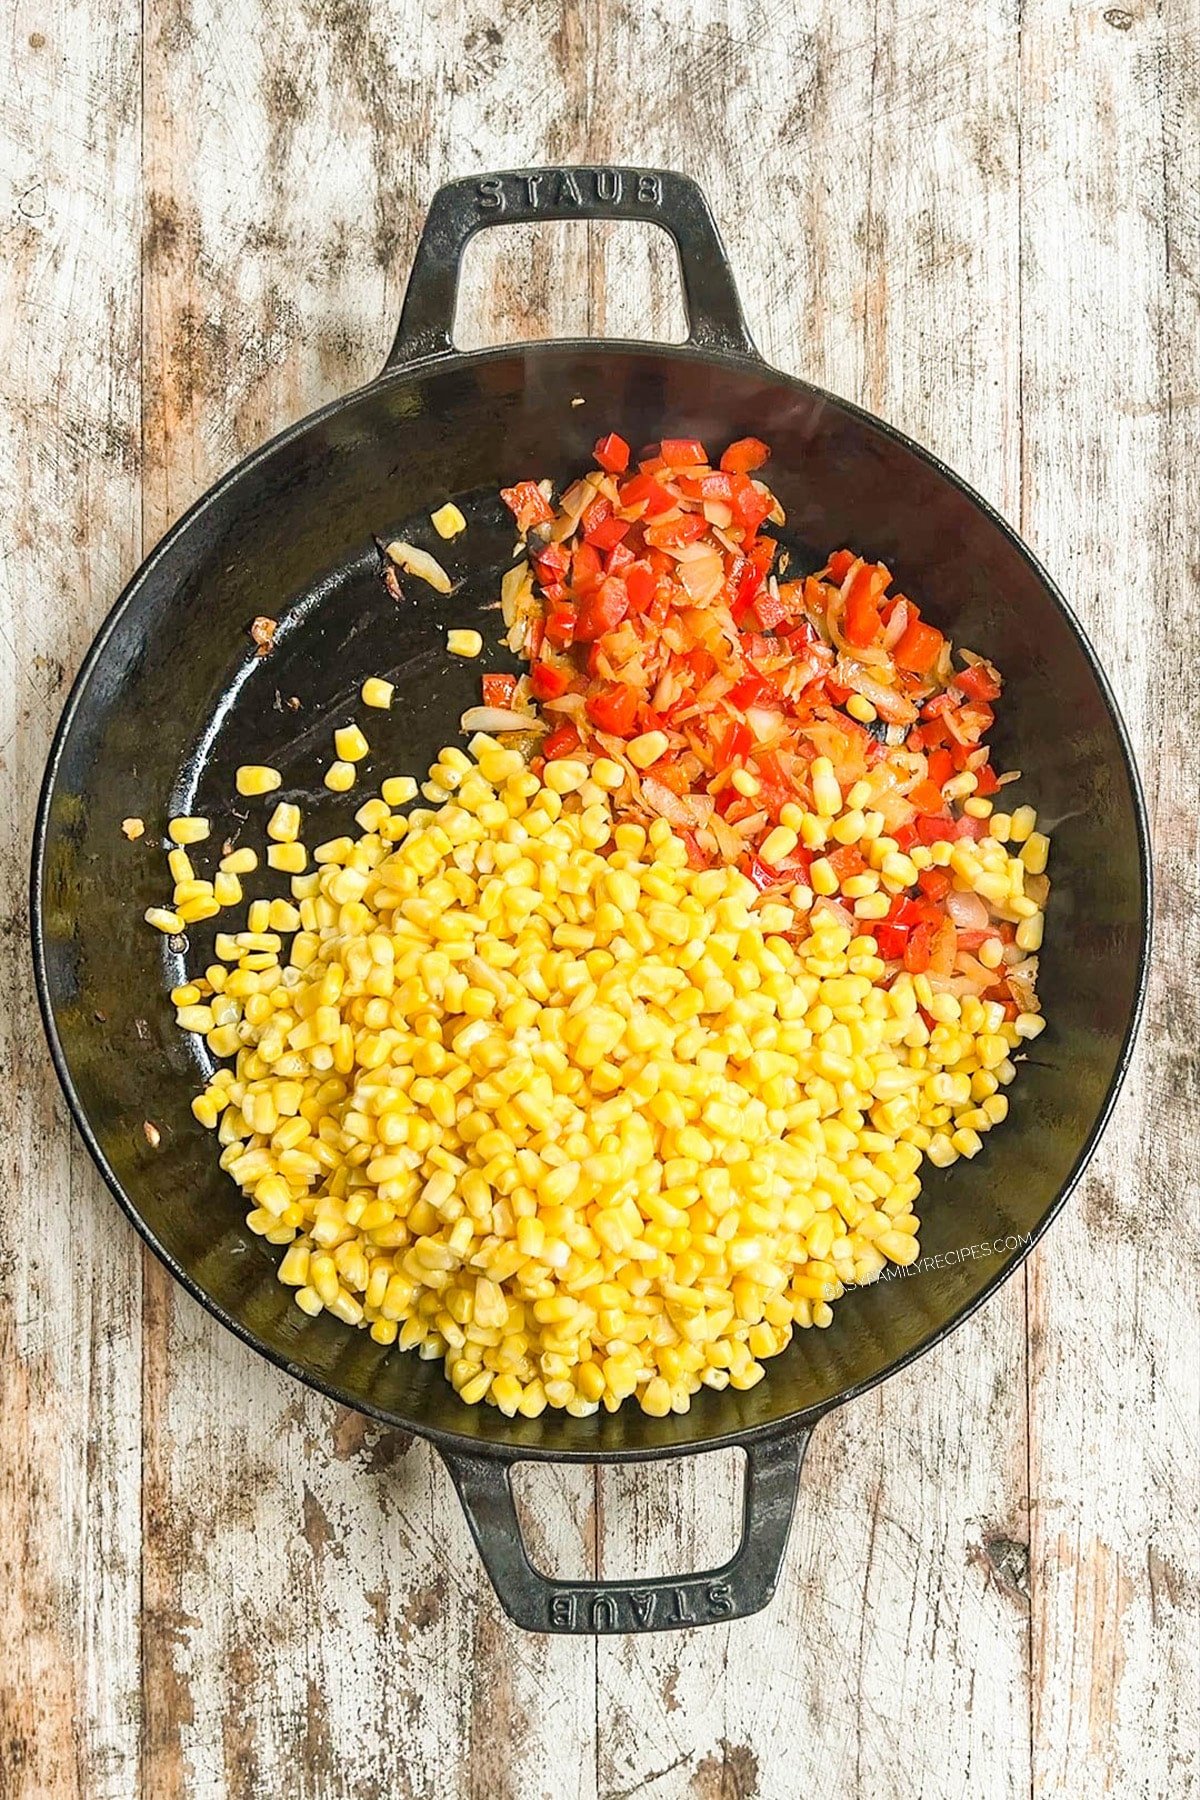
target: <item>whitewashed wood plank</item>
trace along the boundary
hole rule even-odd
[[[1160,912],[1150,1003],[1139,1059],[1104,1144],[1076,1200],[1034,1260],[1030,1315],[1032,1552],[1035,1792],[1122,1796],[1196,1793],[1200,1638],[1194,1572],[1200,1540],[1194,1497],[1200,1438],[1200,1365],[1196,1352],[1196,1168],[1193,1126],[1197,1000],[1196,818],[1198,701],[1194,645],[1199,609],[1195,568],[1197,340],[1195,178],[1197,15],[1194,6],[1069,11],[1037,4],[1025,7],[1022,70],[1024,525],[1062,581],[1100,651],[1141,754],[1158,848]]]
[[[146,1793],[212,1797],[247,1793],[476,1796],[592,1794],[593,1648],[519,1635],[501,1616],[437,1457],[422,1444],[379,1433],[284,1381],[229,1339],[153,1270],[147,1314],[146,1581],[148,1621]],[[418,227],[436,182],[460,171],[445,149],[460,122],[486,164],[504,159],[486,113],[489,32],[448,3],[432,25],[420,8],[347,6],[287,17],[235,0],[178,5],[148,7],[146,172],[149,218],[146,293],[148,543],[229,463],[267,434],[375,373],[389,344]],[[550,1567],[591,1556],[591,1481],[585,1472],[542,1476],[530,1529],[536,1552]],[[491,295],[515,336],[538,315],[557,326],[556,301],[577,283],[521,263]],[[498,334],[500,320],[467,304],[462,327]],[[534,9],[512,36],[545,39],[550,18]],[[544,129],[548,112],[529,98],[530,127]]]
[[[73,8],[16,4],[5,18],[5,77],[0,95],[0,178],[4,191],[0,297],[0,356],[7,403],[0,416],[0,881],[5,897],[0,933],[0,1137],[6,1148],[6,1181],[0,1207],[0,1575],[0,1787],[8,1796],[126,1800],[137,1784],[140,1269],[137,1247],[70,1133],[37,1019],[29,965],[24,898],[30,821],[50,733],[85,645],[136,560],[138,526],[138,8],[85,2]]]

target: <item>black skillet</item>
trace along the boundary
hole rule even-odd
[[[229,1328],[280,1367],[341,1403],[431,1439],[444,1457],[503,1607],[525,1628],[565,1632],[653,1630],[749,1615],[770,1599],[784,1550],[805,1446],[817,1419],[935,1345],[1014,1271],[1074,1187],[1106,1121],[1129,1057],[1144,987],[1150,876],[1144,809],[1128,741],[1103,672],[1063,597],[1003,520],[936,460],[872,416],[763,364],[747,332],[725,252],[700,189],[675,172],[576,168],[507,173],[453,182],[436,193],[415,260],[398,334],[379,379],[288,430],[228,475],[167,535],[126,589],[85,660],[55,738],[41,799],[33,852],[33,942],[39,995],[55,1064],[80,1131],[120,1205],[175,1277]],[[547,472],[561,481],[585,466],[593,439],[611,428],[637,443],[692,434],[715,446],[750,432],[767,440],[799,567],[848,542],[887,563],[936,623],[997,662],[1006,674],[997,761],[1027,772],[1021,792],[1055,828],[1042,989],[1049,1024],[1011,1092],[1012,1116],[975,1161],[926,1174],[919,1271],[843,1297],[830,1330],[802,1332],[752,1392],[702,1392],[686,1415],[652,1420],[632,1406],[583,1420],[550,1411],[532,1423],[459,1402],[437,1366],[377,1345],[329,1317],[306,1319],[274,1277],[278,1255],[244,1226],[242,1202],[188,1108],[202,1075],[196,1042],[177,1032],[166,990],[206,956],[204,928],[182,956],[140,921],[166,891],[159,833],[173,812],[212,814],[216,835],[261,844],[266,803],[231,799],[236,764],[271,762],[305,812],[310,843],[339,831],[348,808],[320,785],[334,724],[352,718],[364,676],[391,673],[400,693],[393,713],[368,715],[368,777],[423,770],[477,695],[481,667],[445,653],[445,625],[479,624],[492,666],[504,666],[494,602],[514,538],[498,487]],[[672,234],[679,254],[691,332],[682,347],[577,340],[456,354],[451,337],[461,254],[483,226],[561,218],[651,220]],[[622,1461],[665,1457],[734,1444],[747,1455],[743,1540],[725,1567],[700,1574],[632,1581],[555,1582],[533,1568],[522,1543],[509,1482],[515,1460]],[[413,580],[397,605],[379,583],[372,535],[403,532],[439,552],[461,585],[445,600]],[[471,527],[449,548],[430,533],[429,512],[453,494]],[[279,620],[275,648],[259,659],[245,629],[260,614]],[[151,824],[140,845],[121,835],[128,813]]]

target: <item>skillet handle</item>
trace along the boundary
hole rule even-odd
[[[673,171],[576,166],[506,171],[447,182],[435,193],[416,252],[396,337],[384,367],[384,374],[415,360],[453,351],[452,335],[461,262],[466,245],[478,231],[497,224],[522,224],[545,220],[641,220],[661,226],[673,237],[677,249],[689,327],[688,344],[702,349],[758,358],[744,319],[728,258],[704,194],[693,179]]]
[[[720,1568],[696,1574],[603,1581],[554,1581],[535,1569],[523,1542],[511,1485],[513,1459],[438,1449],[456,1486],[474,1540],[503,1608],[518,1626],[529,1631],[558,1634],[631,1634],[726,1622],[753,1614],[767,1605],[774,1592],[794,1510],[801,1467],[812,1427],[745,1444],[746,1466],[742,1538],[732,1558]]]

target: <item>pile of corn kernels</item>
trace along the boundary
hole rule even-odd
[[[850,928],[807,889],[766,905],[736,869],[695,870],[668,824],[613,823],[618,767],[557,760],[538,778],[518,753],[483,735],[441,754],[424,792],[437,805],[404,813],[417,783],[395,778],[355,813],[358,835],[304,849],[298,807],[279,803],[267,823],[269,865],[290,875],[292,900],[250,901],[245,929],[217,934],[215,963],[173,994],[179,1022],[223,1061],[192,1109],[221,1138],[221,1163],[251,1203],[250,1228],[285,1249],[278,1273],[307,1314],[327,1311],[377,1340],[441,1360],[461,1398],[532,1418],[551,1405],[582,1416],[632,1397],[652,1416],[685,1410],[698,1388],[751,1388],[797,1327],[826,1326],[844,1289],[916,1259],[921,1160],[941,1166],[978,1153],[985,1132],[1005,1118],[1014,1054],[1044,1023],[902,973],[887,986],[867,915]],[[146,915],[165,932],[238,904],[256,852],[231,850],[210,883],[195,877],[186,849],[208,833],[204,820],[172,823],[175,905]],[[995,896],[1013,861],[998,836],[927,847],[962,887]],[[367,753],[361,733],[339,742],[337,788]],[[239,770],[244,795],[274,791],[274,770]],[[880,891],[900,891],[910,871],[889,864]],[[855,811],[838,794],[833,820]]]

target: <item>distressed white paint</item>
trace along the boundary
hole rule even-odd
[[[256,0],[148,0],[145,6],[21,2],[5,29],[3,344],[0,815],[7,925],[0,942],[9,1185],[0,1207],[0,1637],[0,1795],[431,1797],[441,1800],[789,1800],[796,1794],[1174,1795],[1197,1791],[1196,1196],[1197,939],[1196,730],[1197,115],[1200,26],[1194,0],[1125,9],[994,0],[953,12],[906,0],[860,5],[522,5],[500,15],[462,0],[345,0],[269,9]],[[951,1342],[815,1434],[779,1597],[758,1619],[682,1636],[594,1642],[525,1637],[499,1615],[436,1457],[311,1397],[253,1358],[147,1265],[68,1135],[34,1020],[22,938],[22,862],[34,787],[63,682],[137,555],[241,450],[373,372],[385,353],[424,205],[439,180],[467,170],[558,159],[659,161],[697,174],[724,229],[754,334],[771,360],[882,412],[944,456],[1021,525],[1082,610],[1145,754],[1163,878],[1162,961],[1139,1065],[1092,1176],[1031,1265]],[[669,255],[650,233],[565,227],[488,236],[473,247],[457,332],[464,343],[584,329],[678,336],[681,317]],[[739,1475],[733,1455],[631,1472],[529,1471],[520,1484],[538,1562],[567,1574],[662,1569],[720,1557],[732,1539]]]

